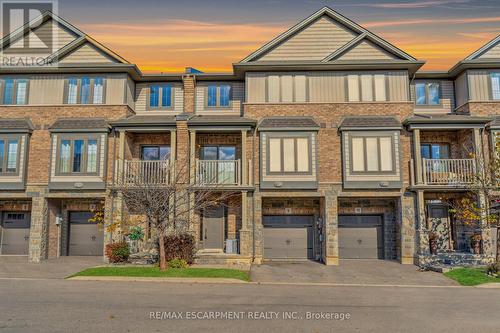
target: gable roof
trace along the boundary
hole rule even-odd
[[[323,7],[323,8],[314,13],[291,28],[278,36],[248,56],[241,61],[240,64],[256,61],[268,52],[279,46],[323,17],[326,16],[350,30],[357,34],[357,36],[340,48],[347,49],[348,44],[352,46],[358,45],[352,41],[360,42],[365,39],[369,40],[377,46],[393,55],[399,59],[413,62],[418,60],[417,59],[408,54],[354,22],[329,7]],[[330,61],[335,57],[331,55],[339,50],[332,50],[332,54],[328,54],[321,62]]]
[[[37,29],[51,20],[63,28],[74,34],[74,39],[70,42],[55,51],[50,55],[47,58],[49,62],[55,62],[73,53],[86,44],[90,44],[97,52],[101,52],[115,62],[125,64],[130,64],[128,61],[91,37],[60,17],[49,11],[45,11],[39,16],[5,36],[0,41],[0,50],[4,50],[14,43],[27,36],[31,32]],[[33,26],[37,27],[35,29],[29,28]]]
[[[498,56],[494,56],[493,58],[495,58],[500,59],[500,34],[493,39],[474,52],[464,59],[464,60],[468,61],[475,60],[480,58],[493,49],[498,47],[499,49]]]

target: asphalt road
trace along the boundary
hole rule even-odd
[[[359,332],[498,332],[500,328],[500,289],[488,289],[453,287],[333,287],[317,286],[238,284],[181,284],[158,282],[122,282],[72,281],[56,279],[0,279],[0,332],[155,332]]]

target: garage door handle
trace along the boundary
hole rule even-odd
[[[359,245],[360,244],[362,243],[362,239],[358,239],[357,241]]]
[[[94,236],[91,236],[91,240],[94,241],[96,240],[96,236],[92,235]]]
[[[204,238],[206,241],[207,237],[207,229],[205,229]]]

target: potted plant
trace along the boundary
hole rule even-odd
[[[430,252],[432,255],[436,255],[437,254],[438,246],[438,234],[434,232],[430,232],[429,235],[429,242]]]
[[[143,229],[139,226],[135,226],[130,229],[130,231],[128,235],[128,242],[130,246],[131,253],[135,253],[139,252],[139,241],[143,239],[144,235],[144,233]]]
[[[476,233],[470,237],[470,244],[473,254],[481,254],[481,244],[482,238],[481,234]]]

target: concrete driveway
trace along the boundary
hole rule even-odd
[[[458,285],[455,281],[447,278],[439,273],[424,271],[420,271],[417,266],[411,265],[402,265],[397,262],[381,260],[366,260],[359,259],[355,260],[341,260],[339,266],[328,266],[315,262],[310,261],[296,262],[267,262],[260,266],[254,265],[251,269],[251,275],[252,281],[259,282],[294,283],[322,283],[345,284],[390,285],[414,285],[435,286]]]
[[[103,265],[103,257],[94,257],[90,256],[80,257],[76,256],[66,257],[62,257],[55,259],[46,260],[41,263],[29,263],[27,257],[21,256],[0,256],[0,278],[44,278],[51,279],[64,278],[86,268],[99,265]]]

